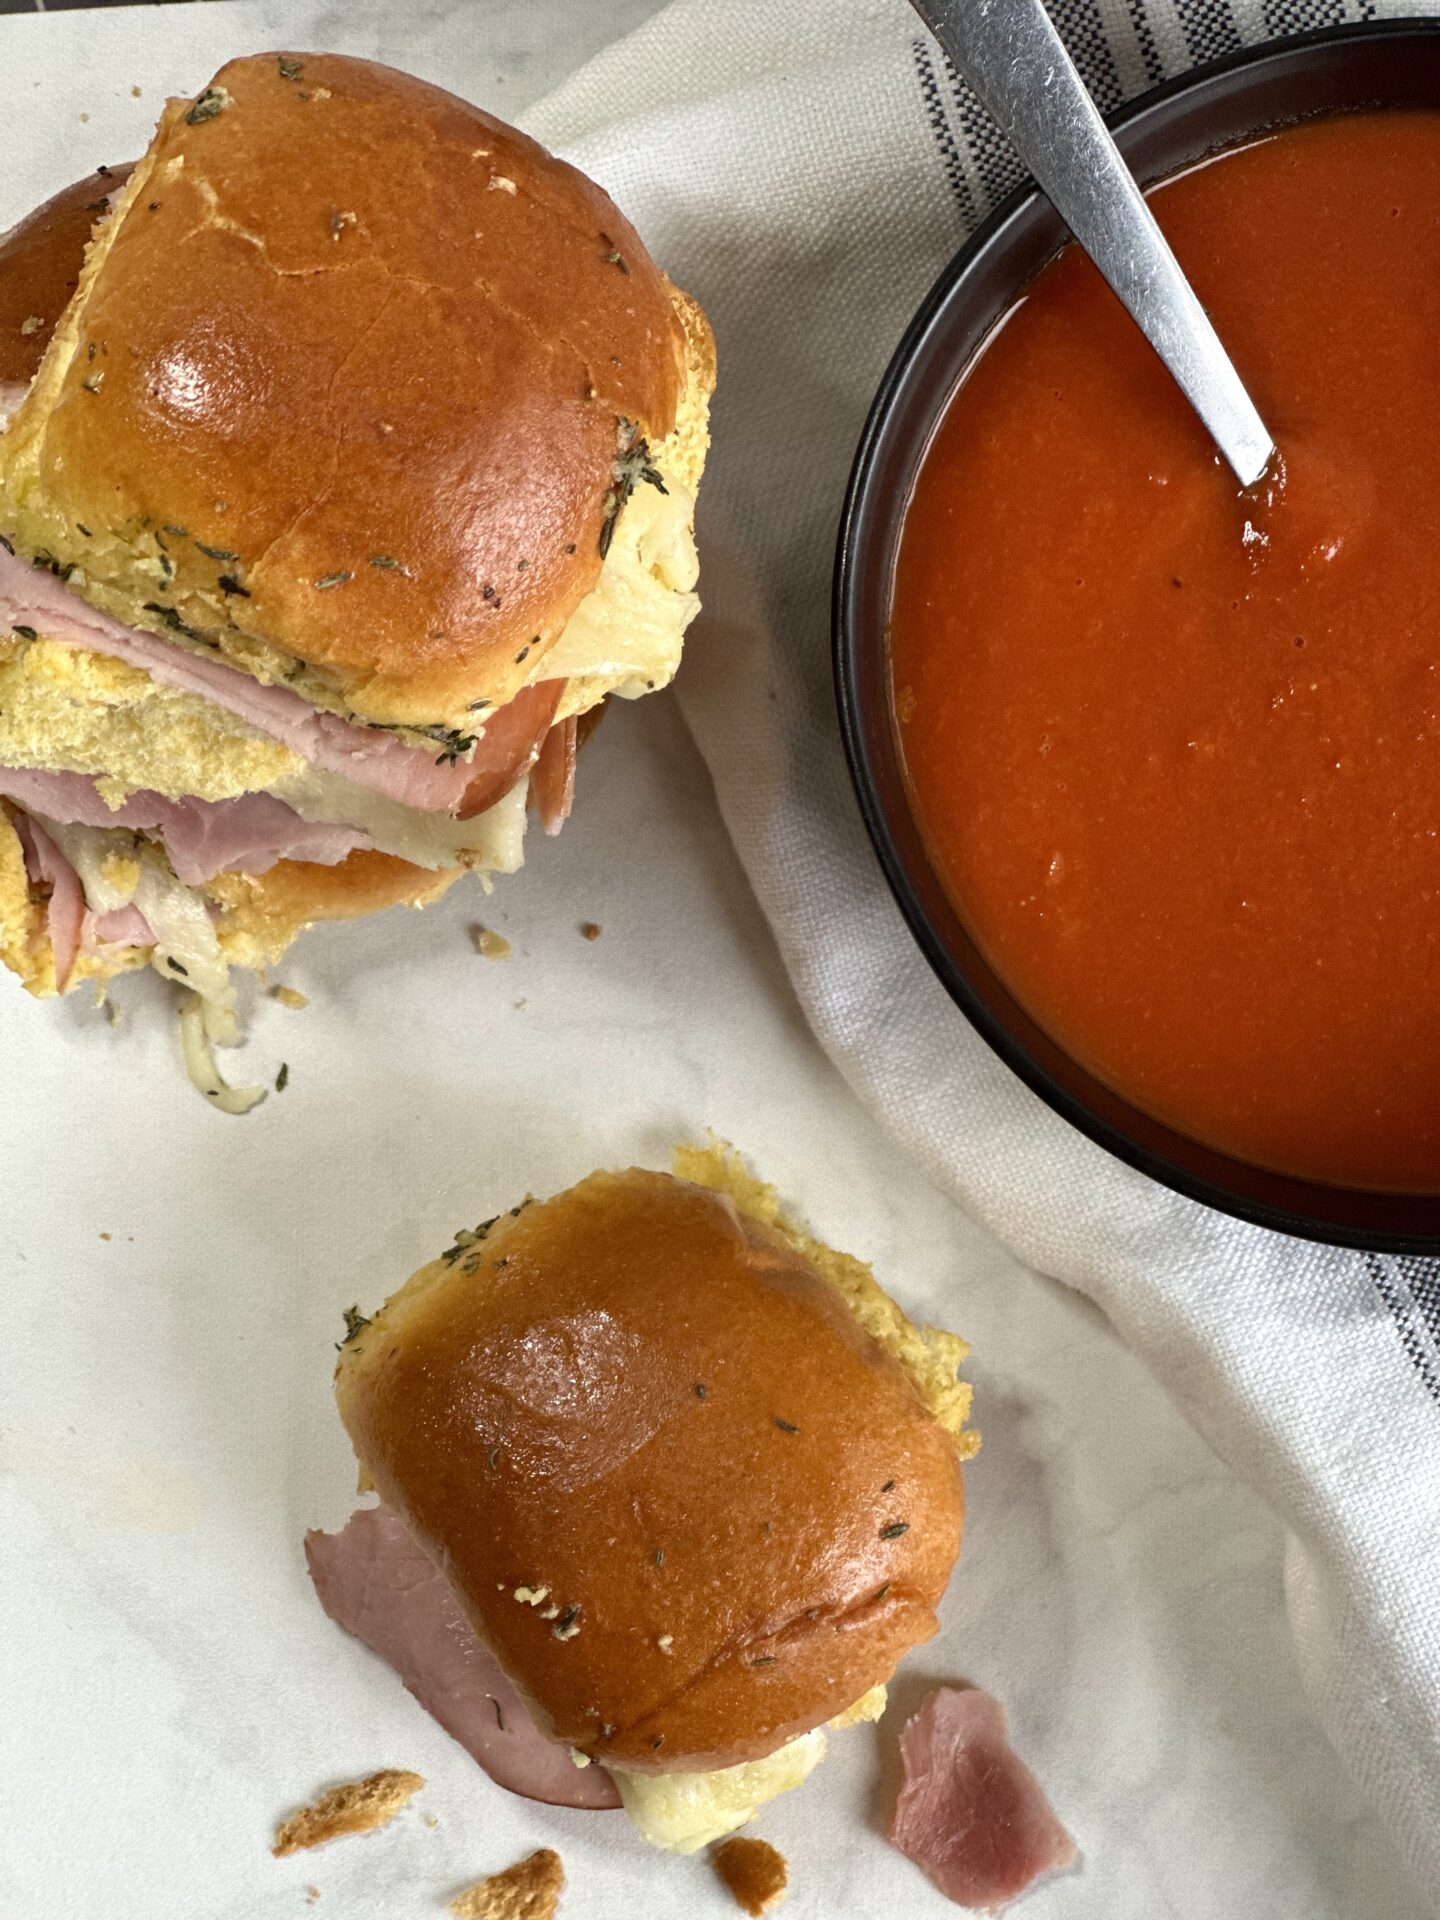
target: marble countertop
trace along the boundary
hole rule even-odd
[[[10,1784],[0,1838],[0,1910],[21,1920],[92,1912],[119,1920],[262,1920],[309,1911],[363,1920],[440,1912],[456,1887],[542,1843],[560,1847],[572,1880],[567,1917],[736,1912],[702,1865],[649,1857],[614,1824],[507,1798],[313,1602],[299,1553],[303,1530],[347,1513],[354,1469],[329,1403],[329,1355],[343,1306],[383,1295],[460,1223],[606,1162],[663,1164],[672,1143],[710,1127],[737,1142],[828,1239],[864,1255],[903,1302],[909,1282],[943,1287],[968,1338],[985,1448],[970,1475],[966,1549],[938,1641],[917,1653],[894,1695],[903,1710],[937,1677],[982,1680],[1008,1705],[1016,1738],[1083,1847],[1084,1868],[1032,1897],[1032,1920],[1412,1920],[1421,1907],[1305,1708],[1284,1625],[1281,1529],[1201,1444],[1088,1303],[1023,1268],[929,1185],[854,1101],[806,1029],[672,699],[615,711],[582,760],[576,818],[489,899],[457,891],[432,912],[314,933],[279,972],[311,999],[304,1013],[262,1002],[244,1064],[268,1075],[287,1060],[289,1088],[242,1122],[202,1110],[183,1081],[160,983],[128,982],[115,1028],[80,1003],[42,1009],[0,978],[0,1161],[8,1170],[0,1239],[9,1362],[0,1413],[0,1763]],[[0,18],[0,218],[90,166],[140,150],[162,92],[197,86],[228,53],[270,44],[330,45],[393,60],[515,118],[583,58],[654,11],[658,0],[531,0],[316,8],[223,0],[205,7]],[[794,1917],[952,1912],[881,1840],[896,1716],[836,1748],[806,1793],[776,1804],[763,1829],[791,1858]],[[277,1863],[267,1852],[274,1821],[323,1785],[385,1765],[416,1767],[430,1781],[422,1805],[384,1836]],[[853,1906],[836,1870],[849,1845],[893,1871],[893,1906]],[[508,960],[480,959],[469,935],[480,920],[513,943]]]

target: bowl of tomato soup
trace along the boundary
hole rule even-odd
[[[1246,53],[1145,97],[1112,122],[1119,142],[1278,444],[1263,482],[1243,493],[1133,324],[1034,188],[1012,195],[950,265],[913,322],[881,386],[856,459],[836,563],[836,674],[846,747],[865,819],[898,902],[942,982],[994,1049],[1060,1113],[1124,1160],[1205,1203],[1282,1230],[1379,1250],[1440,1252],[1440,25],[1402,22],[1309,35]]]

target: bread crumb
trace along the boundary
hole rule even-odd
[[[27,337],[40,330],[45,324],[43,317],[38,315],[30,315],[22,321],[20,331],[22,335]]]
[[[471,928],[472,937],[477,951],[487,959],[500,960],[508,957],[512,951],[511,943],[501,935],[487,928],[477,925]]]
[[[269,989],[270,997],[291,1010],[302,1010],[309,1005],[307,996],[295,989],[284,985],[276,985]]]
[[[112,1234],[107,1231],[101,1231],[99,1235],[100,1240],[104,1242],[110,1242],[112,1239]]]
[[[330,1790],[283,1822],[277,1830],[272,1855],[282,1858],[298,1850],[312,1848],[349,1834],[371,1831],[388,1823],[425,1784],[423,1777],[410,1771],[387,1769]]]
[[[908,724],[913,718],[918,704],[913,687],[907,685],[896,692],[894,703],[896,716],[902,724]]]
[[[579,930],[585,939],[592,942],[598,939],[601,935],[602,929],[599,924],[589,921],[581,923]]]
[[[489,1877],[468,1888],[450,1903],[449,1912],[459,1920],[553,1920],[565,1882],[561,1857],[551,1849],[541,1849],[512,1867]]]
[[[712,1861],[720,1877],[739,1906],[750,1916],[758,1917],[778,1906],[785,1898],[788,1882],[788,1871],[785,1857],[766,1841],[735,1835],[718,1846],[712,1851]]]
[[[130,92],[132,98],[138,98],[142,97],[142,88],[138,85],[132,85]],[[318,1889],[315,1896],[318,1897]]]
[[[514,181],[503,175],[493,175],[488,182],[488,190],[501,190],[513,196],[517,194],[517,187]]]
[[[306,1891],[306,1905],[314,1905],[318,1900],[320,1896],[320,1891],[318,1887],[312,1884],[307,1886]]]
[[[90,118],[88,111],[82,111],[79,115],[80,123],[88,123]]]

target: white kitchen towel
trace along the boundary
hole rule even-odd
[[[871,394],[912,310],[970,228],[1021,171],[901,0],[675,0],[649,23],[602,55],[528,119],[533,129],[608,185],[670,273],[705,302],[718,334],[721,374],[702,528],[704,614],[680,682],[683,707],[710,766],[728,824],[813,1026],[854,1088],[954,1193],[1032,1265],[1091,1294],[1218,1452],[1269,1500],[1288,1530],[1287,1588],[1296,1654],[1317,1713],[1430,1899],[1440,1905],[1440,1267],[1316,1248],[1242,1225],[1160,1190],[1054,1118],[989,1052],[936,983],[906,933],[863,834],[842,761],[830,681],[828,611],[833,542],[850,460]],[[1055,16],[1104,107],[1203,59],[1284,31],[1414,9],[1318,0],[1066,0]]]

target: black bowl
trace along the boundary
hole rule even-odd
[[[1331,1186],[1255,1167],[1203,1145],[1141,1112],[1074,1061],[1017,1003],[977,949],[931,867],[908,802],[891,717],[887,680],[886,633],[900,527],[918,466],[955,386],[989,330],[1023,286],[1070,236],[1039,190],[1029,185],[1008,197],[944,271],[909,327],[878,390],[858,449],[842,520],[836,567],[834,614],[835,674],[845,748],[864,819],[897,902],[927,959],[956,1002],[999,1056],[1058,1113],[1113,1154],[1166,1185],[1232,1215],[1315,1240],[1396,1253],[1440,1253],[1440,1194],[1381,1193]],[[1369,107],[1440,106],[1439,21],[1377,23],[1304,35],[1242,52],[1159,88],[1114,115],[1109,123],[1133,171],[1147,183],[1257,131],[1313,115]]]

